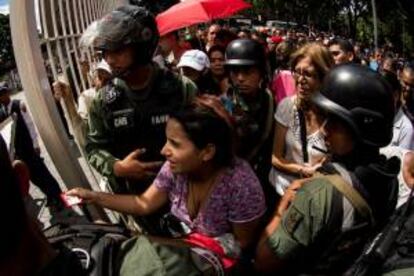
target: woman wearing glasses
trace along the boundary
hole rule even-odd
[[[322,123],[320,117],[313,107],[310,100],[312,95],[320,88],[323,79],[326,74],[333,65],[333,60],[327,49],[320,45],[315,43],[311,43],[303,46],[294,53],[291,58],[291,65],[296,87],[296,94],[282,100],[279,105],[275,114],[276,126],[272,159],[272,169],[269,176],[269,180],[275,188],[279,195],[283,195],[285,190],[293,179],[312,176],[315,171],[323,161],[325,157],[325,147],[323,137],[319,130]]]

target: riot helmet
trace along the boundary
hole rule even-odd
[[[144,65],[150,63],[158,43],[159,38],[159,34],[154,16],[145,8],[131,5],[124,5],[126,6],[121,6],[106,15],[96,23],[92,44],[94,48],[100,51],[116,51],[129,46],[133,47],[135,51],[135,57],[134,64]]]
[[[354,132],[358,144],[376,147],[382,147],[388,145],[391,141],[393,133],[393,120],[394,116],[393,93],[387,82],[377,73],[365,67],[358,65],[347,64],[336,67],[328,73],[323,82],[321,90],[313,95],[312,101],[321,111],[338,118],[348,126]]]
[[[263,46],[258,42],[254,40],[250,39],[236,39],[230,43],[227,47],[225,55],[225,65],[229,67],[238,66],[257,66],[261,69],[264,70],[266,62],[265,51]]]

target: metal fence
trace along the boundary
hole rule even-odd
[[[92,50],[82,54],[78,46],[79,38],[89,24],[117,6],[129,1],[117,0],[13,0],[10,4],[10,16],[13,44],[16,61],[28,104],[31,110],[35,124],[50,156],[57,170],[67,187],[82,186],[89,187],[90,183],[78,161],[77,155],[64,127],[51,91],[51,83],[61,75],[70,83],[72,90],[77,95],[91,86],[86,74],[82,73],[84,64],[93,62],[93,56]],[[94,218],[106,218],[105,214],[99,209],[94,208],[89,210]]]

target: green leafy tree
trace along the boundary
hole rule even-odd
[[[15,67],[15,63],[13,51],[11,35],[9,19],[9,15],[0,14],[0,73],[2,74],[6,71],[10,70],[10,69]]]
[[[262,14],[269,18],[287,21],[293,21],[303,25],[311,25],[320,30],[333,31],[337,34],[354,39],[371,43],[373,42],[373,27],[372,0],[251,0],[254,12]],[[413,39],[414,35],[414,0],[399,0],[395,1],[383,0],[376,0],[378,20],[379,42],[382,44],[386,43],[394,45],[396,49],[408,54],[413,51],[414,43]]]

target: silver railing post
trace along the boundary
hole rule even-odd
[[[69,140],[57,110],[55,101],[52,94],[50,81],[56,78],[59,69],[65,74],[71,74],[78,94],[86,84],[81,75],[75,76],[75,69],[79,75],[79,58],[77,44],[77,40],[84,28],[95,19],[91,15],[91,6],[98,6],[100,2],[108,2],[107,9],[111,9],[116,5],[116,1],[92,0],[82,0],[82,5],[70,5],[65,1],[74,2],[80,0],[63,0],[46,2],[48,0],[13,0],[10,4],[10,20],[15,58],[29,107],[32,113],[34,121],[47,150],[58,172],[68,189],[77,186],[90,187],[87,177],[79,163],[73,147]],[[42,56],[41,41],[37,27],[35,13],[35,2],[38,3],[42,34],[45,35],[45,47],[47,58]],[[107,220],[107,214],[101,209],[90,205],[87,209],[92,219],[102,219]],[[99,10],[100,14],[94,14],[98,18],[109,10]],[[71,6],[79,8],[83,7],[89,10],[70,10]],[[79,12],[81,16],[81,22],[71,22],[78,20],[77,16]],[[46,69],[46,62],[49,67],[49,75]],[[66,8],[66,13],[62,12]],[[87,22],[85,20],[88,13]]]

